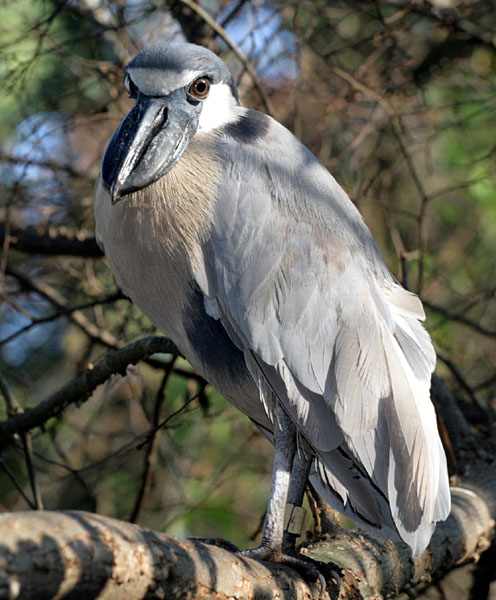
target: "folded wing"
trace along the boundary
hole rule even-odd
[[[316,455],[311,477],[322,496],[365,526],[390,536],[396,532],[419,554],[427,545],[436,521],[446,518],[451,507],[444,452],[439,441],[434,410],[429,396],[430,378],[436,358],[428,335],[418,321],[424,317],[420,300],[393,281],[370,234],[356,208],[320,162],[284,128],[267,117],[263,139],[247,141],[245,136],[236,136],[233,126],[219,141],[220,160],[229,175],[218,189],[211,235],[205,242],[204,262],[195,276],[208,302],[216,305],[219,317],[235,343],[244,352],[247,365],[259,388],[268,416],[272,415],[274,397],[282,402]],[[240,126],[246,126],[255,113],[247,111]]]

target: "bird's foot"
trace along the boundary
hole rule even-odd
[[[257,560],[260,560],[287,565],[295,570],[309,583],[312,593],[313,598],[316,599],[322,595],[326,589],[326,581],[323,575],[315,565],[311,559],[303,558],[282,552],[280,548],[274,548],[266,544],[262,544],[255,548],[238,552],[240,555]]]

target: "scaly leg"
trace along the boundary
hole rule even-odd
[[[295,454],[291,476],[291,480],[288,494],[287,503],[294,506],[296,510],[301,509],[302,504],[311,465],[312,457],[307,455],[302,451]],[[302,531],[292,532],[288,529],[284,532],[283,547],[284,554],[291,554],[295,552],[295,546],[296,540]]]
[[[313,598],[318,598],[326,589],[325,579],[315,565],[310,561],[286,553],[283,549],[284,523],[284,516],[289,489],[294,504],[301,504],[310,463],[295,457],[296,449],[296,427],[278,401],[276,405],[274,434],[275,452],[271,489],[261,543],[257,548],[241,551],[241,555],[251,558],[286,564],[299,572],[307,579],[314,580],[315,583],[311,584]],[[293,471],[296,476],[294,485],[289,486]]]
[[[274,436],[275,452],[271,488],[261,544],[256,548],[243,551],[243,555],[253,558],[275,562],[286,562],[282,552],[284,515],[291,475],[291,471],[296,449],[296,427],[281,405],[277,401],[275,412]]]

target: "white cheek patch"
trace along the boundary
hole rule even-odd
[[[199,121],[198,131],[207,133],[222,126],[237,120],[241,117],[241,112],[229,86],[224,83],[220,83],[211,85],[207,99],[203,101],[203,105]]]

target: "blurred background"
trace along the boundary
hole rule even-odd
[[[267,0],[203,1],[200,6],[191,0],[3,0],[0,23],[0,240],[2,247],[0,263],[0,421],[51,396],[110,350],[155,332],[150,322],[121,294],[93,238],[93,194],[103,152],[115,128],[132,105],[123,85],[123,67],[142,47],[156,40],[191,41],[209,46],[227,62],[236,76],[244,105],[270,113],[299,137],[334,175],[360,209],[396,278],[423,298],[428,318],[426,324],[438,351],[438,371],[455,396],[472,429],[483,439],[493,435],[496,400],[496,3],[492,0],[409,0],[381,1]],[[193,373],[185,360],[162,354],[110,379],[87,400],[7,448],[0,458],[0,511],[74,508],[93,511],[180,536],[225,537],[241,547],[254,545],[263,519],[270,483],[273,450],[249,421]],[[495,566],[483,578],[480,567],[466,567],[429,591],[429,598],[496,598]],[[151,436],[154,427],[165,420],[165,424]],[[452,473],[461,468],[451,462]]]

